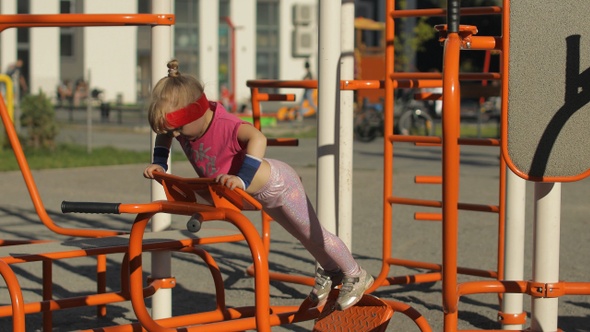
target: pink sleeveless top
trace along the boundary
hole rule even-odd
[[[199,177],[214,178],[220,174],[227,174],[236,175],[242,165],[246,152],[246,146],[242,146],[237,138],[238,127],[242,124],[252,125],[250,123],[242,120],[236,116],[227,112],[221,103],[214,102],[210,102],[210,108],[215,111],[209,127],[203,136],[193,141],[191,141],[180,135],[176,137],[189,161],[192,165]]]

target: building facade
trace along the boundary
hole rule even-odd
[[[236,105],[248,102],[250,93],[245,81],[252,79],[273,79],[296,80],[303,78],[305,61],[309,61],[313,68],[317,68],[317,0],[171,0],[176,22],[172,29],[173,45],[161,45],[172,48],[172,53],[181,63],[181,71],[195,75],[205,84],[207,94],[213,99],[220,98],[220,91],[227,89],[234,97]],[[91,89],[103,90],[104,99],[111,102],[138,103],[145,101],[149,94],[151,81],[151,27],[126,26],[122,27],[94,27],[10,28],[0,32],[0,64],[3,71],[19,58],[24,62],[22,73],[26,78],[32,94],[41,90],[54,97],[61,81],[85,80]],[[1,0],[0,15],[20,14],[115,13],[151,13],[151,0]],[[166,72],[164,62],[162,73]]]

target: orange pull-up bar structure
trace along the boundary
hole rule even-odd
[[[42,14],[26,15],[19,14],[15,15],[0,15],[0,32],[10,28],[41,27],[73,27],[96,26],[133,26],[142,25],[146,26],[171,25],[175,22],[174,15],[170,14]],[[0,117],[3,122],[7,137],[11,145],[22,174],[34,207],[43,225],[54,233],[67,236],[97,238],[114,236],[123,234],[128,232],[120,230],[80,229],[64,228],[55,223],[48,214],[42,201],[16,132],[10,115],[7,110],[3,98],[0,103]],[[99,293],[106,291],[106,257],[102,255],[97,255],[97,289]],[[51,279],[46,279],[43,288],[49,290],[43,294],[46,300],[51,299]],[[19,244],[27,242],[34,243],[39,241],[8,240],[2,240],[2,245]],[[44,315],[44,325],[46,329],[51,328],[51,314],[48,310]],[[103,316],[107,312],[103,304],[98,306],[98,315]],[[49,271],[51,270],[50,262],[43,267]]]

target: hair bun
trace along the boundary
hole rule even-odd
[[[178,76],[178,70],[174,68],[169,68],[168,71],[168,76],[170,77],[174,77]]]
[[[179,76],[178,65],[178,61],[176,60],[172,60],[167,64],[168,70],[168,77],[175,77]]]

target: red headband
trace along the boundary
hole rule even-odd
[[[206,97],[204,92],[199,99],[183,108],[174,111],[166,114],[166,118],[168,126],[172,128],[179,128],[202,117],[206,111],[209,107],[209,102]]]

